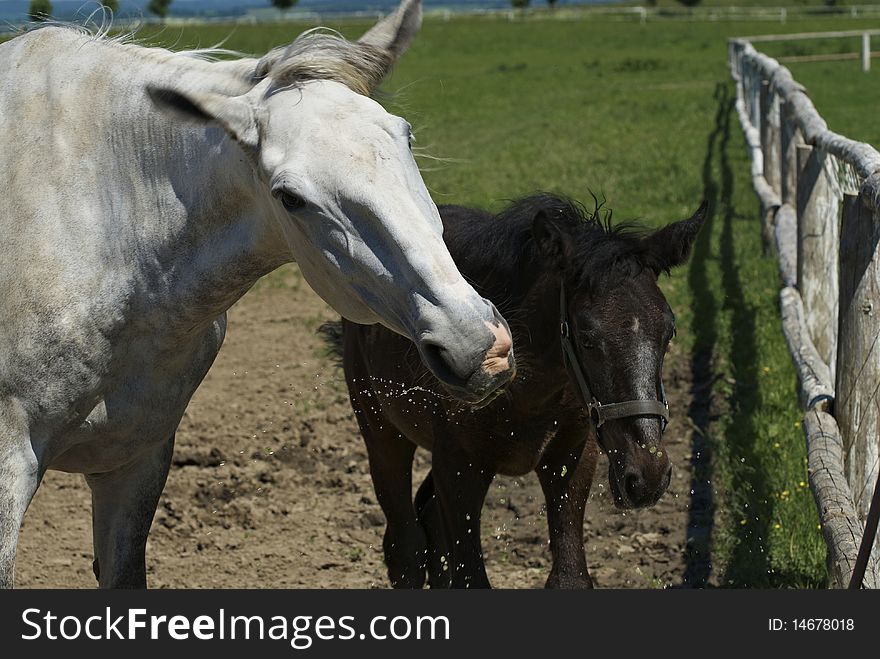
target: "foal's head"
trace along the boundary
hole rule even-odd
[[[603,405],[632,401],[666,401],[661,378],[664,357],[675,331],[674,315],[657,284],[658,276],[685,262],[706,214],[706,203],[690,218],[649,233],[626,225],[614,227],[600,221],[598,211],[590,218],[572,203],[548,196],[546,205],[534,216],[533,235],[541,255],[551,263],[553,275],[558,276],[565,293],[564,310],[560,309],[560,322],[567,322],[577,365],[570,368],[569,376],[579,366],[592,399]],[[618,506],[629,508],[655,504],[669,485],[672,467],[661,442],[666,419],[655,413],[638,413],[653,404],[649,403],[630,410],[616,409],[637,413],[605,420],[597,429],[598,444],[609,456],[609,482]],[[594,419],[598,421],[599,414],[591,410]]]

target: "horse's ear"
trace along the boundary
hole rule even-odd
[[[565,269],[570,261],[573,247],[573,240],[569,230],[570,224],[564,216],[542,209],[534,216],[532,224],[532,235],[539,251],[544,257],[555,262],[560,270]]]
[[[648,264],[654,272],[658,275],[686,262],[689,256],[697,235],[704,224],[707,216],[708,206],[708,201],[704,201],[693,215],[688,219],[670,224],[656,231],[644,238],[648,255]]]
[[[404,53],[421,27],[422,19],[422,11],[421,0],[402,0],[401,4],[393,13],[382,19],[359,39],[359,43],[365,44],[381,49],[390,55],[392,62]]]
[[[201,123],[214,123],[224,128],[231,137],[245,147],[256,148],[259,142],[259,137],[255,112],[251,105],[241,97],[230,97],[212,92],[188,92],[151,86],[146,89],[154,104],[160,109],[186,121]]]

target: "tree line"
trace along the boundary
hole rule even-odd
[[[53,11],[52,0],[31,0],[29,7],[28,14],[32,21],[45,21],[50,19]],[[165,18],[168,14],[172,0],[150,0],[147,6],[148,11],[160,18]],[[298,0],[269,0],[272,5],[280,10],[285,11],[290,9],[298,3]],[[114,13],[118,11],[119,5],[119,0],[100,0],[100,4]]]
[[[53,9],[51,0],[31,0],[28,13],[31,20],[36,21],[44,21],[50,19]],[[172,0],[150,0],[147,6],[147,10],[158,17],[164,19],[168,14]],[[271,5],[282,11],[286,11],[297,5],[298,0],[269,0]],[[99,0],[102,5],[114,13],[118,11],[119,0]],[[523,9],[530,6],[531,0],[510,0],[511,5],[515,8]],[[679,4],[689,7],[693,7],[699,4],[701,0],[676,0]],[[824,0],[824,5],[831,6],[842,5],[845,0]],[[658,5],[658,0],[643,0],[643,5],[654,6]],[[546,0],[552,10],[556,5],[558,0]]]

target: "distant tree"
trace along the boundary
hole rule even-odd
[[[547,0],[548,4],[551,9],[554,9],[556,4],[558,0]]]
[[[44,21],[49,19],[52,13],[53,8],[50,0],[31,0],[28,11],[28,14],[31,20],[36,21]]]
[[[100,3],[106,8],[113,12],[114,14],[118,12],[119,4],[119,0],[100,0]]]
[[[159,17],[164,19],[167,15],[169,11],[169,6],[173,0],[150,0],[147,10]]]
[[[699,4],[700,0],[678,0],[679,3],[685,6],[689,7],[693,7]]]
[[[272,5],[278,9],[282,11],[286,11],[290,9],[295,6],[298,2],[298,0],[271,0]]]
[[[525,8],[529,6],[530,0],[511,0],[512,7],[516,8],[521,9]]]

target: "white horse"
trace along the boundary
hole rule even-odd
[[[508,327],[493,306],[463,281],[443,243],[441,221],[410,152],[410,127],[368,97],[409,43],[422,22],[419,0],[404,0],[400,7],[354,43],[312,30],[261,58],[214,63],[191,55],[140,46],[57,26],[35,30],[0,46],[0,442],[0,586],[12,586],[16,544],[23,516],[47,468],[84,474],[92,492],[95,571],[101,587],[146,586],[144,546],[170,463],[174,434],[187,404],[218,352],[225,334],[225,311],[263,275],[295,259],[310,285],[339,313],[359,323],[380,323],[413,340],[428,367],[458,398],[480,402],[513,376],[513,359]]]

